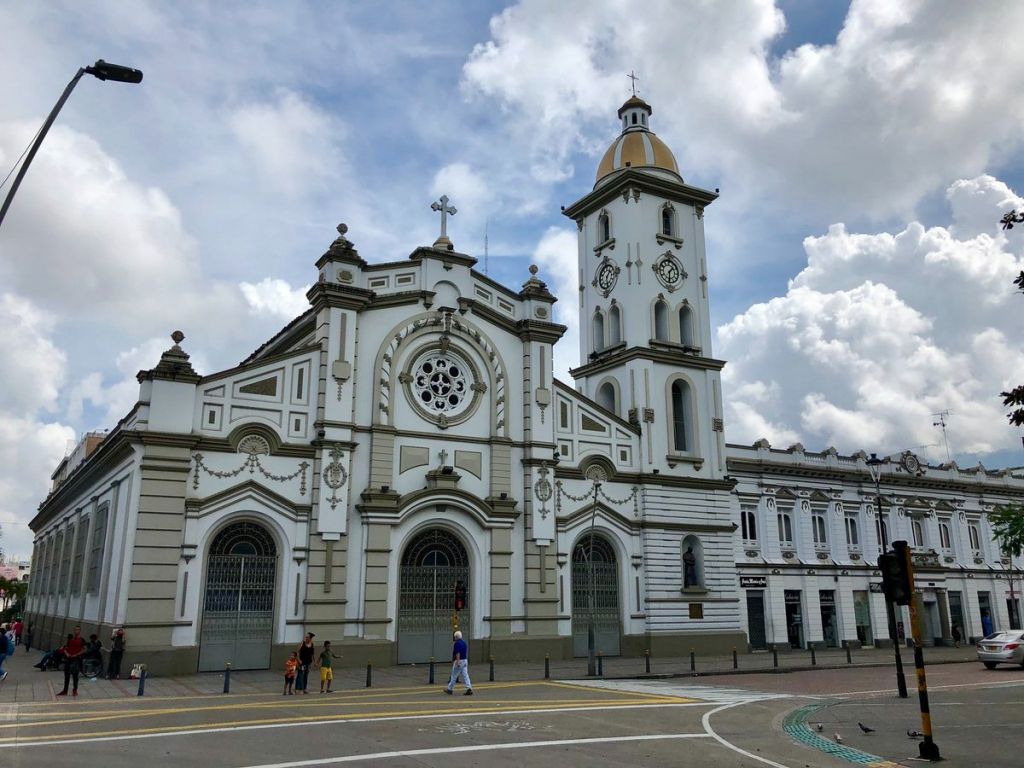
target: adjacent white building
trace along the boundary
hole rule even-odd
[[[581,361],[571,384],[553,378],[553,348],[566,329],[552,320],[554,297],[532,271],[520,288],[509,289],[474,269],[477,260],[456,250],[446,232],[447,197],[433,204],[442,219],[441,237],[398,261],[364,261],[341,224],[338,236],[317,262],[307,310],[232,369],[203,374],[192,369],[179,332],[154,369],[139,372],[139,402],[114,428],[78,449],[54,473],[54,487],[30,525],[36,535],[28,614],[40,644],[54,643],[75,623],[89,632],[128,626],[130,656],[157,672],[272,667],[310,631],[340,647],[348,663],[403,663],[445,657],[456,621],[478,652],[505,659],[585,656],[590,625],[605,655],[710,653],[738,646],[840,641],[884,637],[871,564],[877,553],[862,459],[725,445],[720,369],[712,350],[703,216],[717,194],[686,184],[670,151],[650,129],[651,107],[634,96],[620,108],[621,131],[600,163],[593,189],[563,212],[577,224]],[[942,541],[942,520],[956,527],[957,548],[940,552],[925,606],[943,639],[952,614],[974,635],[983,594],[999,627],[1009,620],[983,515],[993,503],[1021,497],[1024,482],[1007,474],[926,469],[902,477],[890,464],[882,487],[892,539],[919,519],[930,543]],[[987,551],[978,556],[969,537],[974,523]]]

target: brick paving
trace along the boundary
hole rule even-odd
[[[737,655],[738,669],[734,669],[732,655],[696,656],[694,665],[698,676],[847,668],[846,653],[842,648],[816,651],[813,667],[810,651],[779,652],[777,669],[771,651]],[[56,671],[41,672],[32,666],[42,655],[36,651],[26,653],[21,649],[4,663],[9,675],[0,685],[0,704],[60,701],[55,694],[63,687],[63,673]],[[224,673],[215,672],[176,677],[149,677],[145,683],[145,696],[150,697],[179,697],[223,694]],[[230,693],[234,695],[279,695],[283,674],[276,671],[235,671],[230,676]],[[372,668],[372,686],[382,688],[427,684],[428,664],[376,668]],[[114,680],[83,678],[79,687],[80,699],[112,699],[138,696],[138,681],[128,679]],[[543,679],[545,662],[542,658],[532,662],[505,662],[495,659],[495,681],[513,681]],[[604,678],[646,678],[644,657],[636,658],[606,658],[602,660]],[[977,661],[975,649],[970,645],[959,648],[925,648],[925,661],[929,665]],[[690,656],[670,658],[651,658],[651,677],[692,676]],[[895,666],[892,648],[851,651],[851,665],[865,667]],[[586,678],[586,659],[550,660],[550,678],[565,680]],[[366,667],[335,667],[335,689],[363,688],[366,684]],[[471,659],[471,673],[475,681],[486,682],[490,676],[488,659]],[[904,649],[902,655],[908,681],[913,677],[913,658],[911,649]],[[435,667],[435,684],[446,683],[449,666],[438,662]],[[318,675],[312,674],[310,691],[317,693]]]

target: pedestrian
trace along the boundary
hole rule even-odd
[[[993,634],[994,627],[992,617],[988,610],[986,609],[981,612],[981,621],[984,638]]]
[[[69,682],[73,682],[72,696],[78,696],[78,687],[82,658],[86,650],[86,642],[81,636],[81,628],[76,626],[65,647],[64,652],[65,656],[64,685],[63,690],[56,695],[65,697],[68,693]]]
[[[30,623],[25,634],[25,641],[24,641],[26,653],[30,652],[31,647],[33,639],[33,627],[34,625]]]
[[[323,650],[319,656],[318,665],[320,672],[320,694],[325,693],[324,687],[326,682],[326,692],[330,694],[333,678],[332,659],[339,658],[332,653],[330,640],[324,642]]]
[[[90,634],[85,653],[82,658],[82,663],[83,671],[86,671],[87,676],[94,678],[103,676],[102,644],[97,634]]]
[[[962,636],[959,628],[957,625],[953,625],[951,634],[953,639],[955,648],[959,648],[961,643]]]
[[[3,669],[4,662],[8,654],[9,647],[8,649],[7,625],[0,625],[0,681],[4,680],[7,676],[7,671]]]
[[[299,661],[299,666],[296,677],[295,690],[302,690],[303,694],[308,694],[308,679],[309,671],[314,661],[315,648],[313,643],[314,633],[306,633],[303,640],[298,649],[297,654]]]
[[[19,646],[22,642],[22,638],[24,626],[23,621],[21,617],[17,617],[15,621],[13,626],[15,637],[15,644]]]
[[[285,682],[283,695],[294,695],[294,686],[297,670],[300,665],[299,662],[297,652],[293,651],[285,663]]]
[[[108,662],[108,679],[120,679],[120,671],[126,644],[125,631],[123,627],[119,627],[112,633],[110,654]]]
[[[452,667],[451,677],[444,693],[452,696],[454,688],[461,675],[465,688],[464,695],[474,695],[468,669],[468,645],[463,639],[462,631],[456,631],[453,636]]]

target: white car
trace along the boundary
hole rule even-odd
[[[1016,664],[1024,666],[1024,630],[1010,630],[990,635],[978,642],[977,647],[978,660],[982,662],[987,669],[994,669],[997,664],[1004,663]]]

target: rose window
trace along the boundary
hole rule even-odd
[[[450,414],[460,411],[470,395],[471,383],[471,373],[468,365],[449,353],[432,353],[422,358],[417,364],[413,373],[411,385],[413,394],[418,404],[433,415]]]

